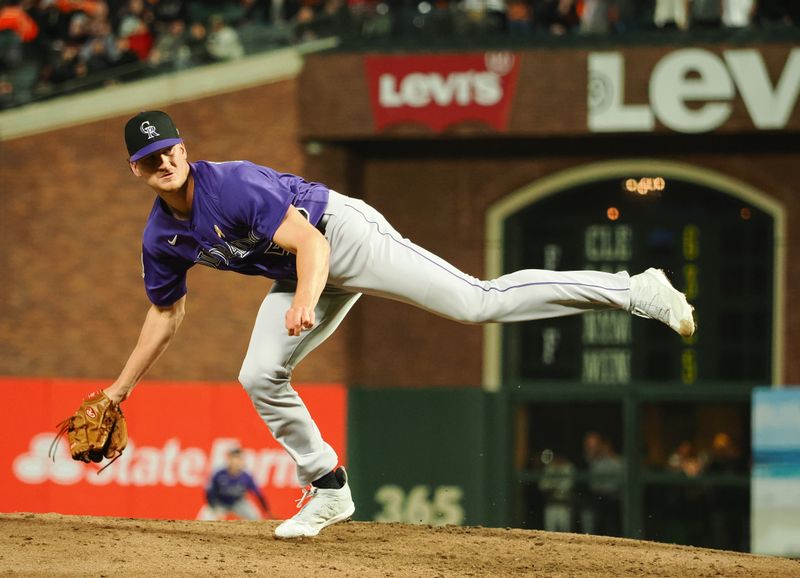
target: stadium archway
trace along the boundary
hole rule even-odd
[[[736,240],[736,228],[722,221],[727,218],[751,225],[747,247],[754,275],[765,274],[769,277],[761,288],[769,302],[769,366],[767,370],[770,383],[781,383],[782,365],[784,248],[785,218],[782,206],[766,194],[743,182],[705,168],[671,161],[639,159],[596,163],[563,171],[539,180],[506,196],[488,210],[486,230],[486,277],[491,278],[518,267],[628,269],[634,273],[648,266],[669,267],[677,286],[685,286],[686,276],[713,278],[711,271],[696,271],[702,261],[709,265],[714,259],[723,258],[730,278],[734,273],[733,267],[748,255],[735,255],[731,246],[722,247],[717,236]],[[485,328],[483,376],[484,389],[499,390],[508,374],[503,352],[504,326],[490,325]],[[666,189],[642,195],[625,189],[626,179],[664,178]],[[700,331],[711,324],[711,319],[704,319],[700,304],[716,307],[715,295],[697,295]],[[631,234],[631,227],[635,228],[631,253],[608,254],[615,248],[602,248],[609,243],[625,244],[623,237]],[[597,248],[596,255],[575,255],[576,251],[594,243]],[[709,289],[730,293],[730,288],[711,284]],[[514,243],[520,241],[530,245],[515,253]],[[713,321],[718,327],[725,324],[720,312]],[[681,255],[668,255],[670,242],[666,237]],[[695,248],[679,246],[693,241],[703,244]],[[526,229],[535,233],[520,238],[520,230]],[[531,259],[531,250],[541,250],[541,254]],[[740,277],[748,274],[740,263]],[[504,330],[513,332],[518,329],[511,325]],[[645,243],[651,250],[639,250]]]
[[[693,338],[681,339],[658,323],[636,319],[625,312],[609,311],[529,323],[486,326],[484,346],[484,382],[486,390],[502,392],[508,408],[506,462],[514,491],[510,497],[512,526],[616,535],[745,551],[749,516],[750,394],[754,386],[781,382],[785,216],[780,205],[750,185],[704,168],[659,160],[628,160],[599,163],[560,172],[516,191],[492,207],[487,216],[487,277],[522,268],[624,270],[636,273],[650,266],[664,268],[697,307],[698,330]],[[687,452],[711,451],[715,443],[738,458],[725,475],[704,472],[695,480],[711,490],[697,498],[686,487],[687,474],[670,469],[671,458],[685,445]],[[688,533],[677,512],[688,507],[714,526]],[[611,448],[603,466],[605,476],[599,483],[589,454],[593,447]],[[570,497],[558,496],[550,472],[562,475],[569,470]],[[556,528],[549,510],[570,503]],[[733,505],[724,506],[707,496],[728,496]]]

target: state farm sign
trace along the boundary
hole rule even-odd
[[[423,124],[438,133],[455,124],[467,122],[479,122],[499,131],[506,130],[519,66],[517,54],[507,52],[490,52],[478,54],[457,54],[410,56],[366,56],[365,64],[376,130],[380,131],[392,125],[403,123]]]
[[[779,76],[773,84],[761,53],[755,49],[739,49],[723,50],[721,56],[711,51],[697,48],[688,48],[671,52],[660,59],[650,74],[648,90],[649,104],[629,104],[625,98],[625,56],[619,52],[591,53],[588,58],[588,129],[593,132],[653,132],[657,120],[667,128],[684,133],[699,133],[711,131],[724,125],[733,111],[733,100],[738,92],[754,127],[760,130],[779,130],[785,128],[796,106],[800,89],[800,47],[790,50]]]
[[[260,487],[269,486],[276,488],[299,488],[297,477],[295,464],[287,452],[280,448],[248,448],[237,438],[214,438],[207,447],[194,446],[184,447],[178,437],[169,438],[159,446],[140,446],[132,437],[121,458],[98,475],[99,466],[71,460],[66,440],[61,440],[56,449],[53,460],[49,455],[49,449],[54,437],[53,431],[44,431],[33,436],[26,451],[16,456],[13,460],[11,469],[16,479],[24,484],[35,485],[51,482],[58,485],[67,486],[85,482],[91,485],[109,485],[144,487],[154,486],[195,488],[205,486],[213,469],[225,463],[226,452],[233,447],[241,448],[246,468]]]
[[[0,377],[0,393],[6,404],[15,409],[4,422],[3,443],[0,447],[0,512],[54,512],[73,514],[160,518],[192,519],[203,513],[204,488],[212,472],[223,464],[227,450],[234,445],[242,448],[247,468],[263,491],[276,517],[288,517],[296,512],[295,501],[299,495],[295,464],[283,448],[278,445],[254,410],[244,390],[237,384],[166,382],[143,382],[123,406],[128,422],[130,442],[122,457],[98,475],[98,465],[72,461],[65,440],[57,444],[55,462],[48,457],[48,450],[56,432],[54,425],[73,411],[87,393],[107,386],[108,382],[12,378]],[[342,463],[346,463],[346,389],[339,384],[296,386],[326,439],[337,452]]]

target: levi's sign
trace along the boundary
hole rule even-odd
[[[588,127],[591,132],[647,132],[654,131],[656,120],[669,129],[684,133],[699,133],[711,131],[726,124],[733,110],[732,102],[738,92],[755,128],[761,130],[779,130],[785,128],[796,106],[800,89],[800,48],[792,48],[773,84],[761,53],[754,49],[738,49],[724,50],[721,55],[700,48],[688,48],[671,52],[660,59],[650,73],[648,90],[649,104],[630,104],[625,100],[626,70],[625,56],[618,52],[591,53],[588,58]]]
[[[488,52],[477,54],[454,54],[386,56],[365,56],[365,64],[376,129],[380,131],[390,126],[403,123],[421,124],[438,133],[457,123],[478,122],[500,131],[506,129],[519,67],[518,56],[509,52]]]

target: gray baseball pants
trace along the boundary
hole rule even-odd
[[[296,283],[292,281],[276,281],[261,305],[239,377],[258,412],[273,434],[295,461],[301,485],[306,485],[334,469],[338,461],[336,453],[324,440],[303,402],[290,384],[293,367],[332,334],[362,293],[388,298],[410,304],[446,318],[465,323],[512,322],[558,317],[602,309],[627,309],[629,305],[630,281],[627,272],[614,274],[590,271],[520,270],[489,281],[468,276],[440,258],[401,236],[378,211],[362,201],[331,191],[327,212],[329,216],[325,235],[331,247],[328,283],[315,310],[316,326],[298,336],[288,336],[285,327],[285,315],[291,304]]]

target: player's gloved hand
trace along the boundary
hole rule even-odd
[[[100,463],[104,457],[111,460],[100,471],[120,457],[128,442],[127,425],[119,404],[113,401],[100,390],[87,396],[74,414],[57,425],[59,431],[50,448],[50,455],[54,460],[56,447],[61,437],[66,434],[68,439],[72,458],[78,461]]]

